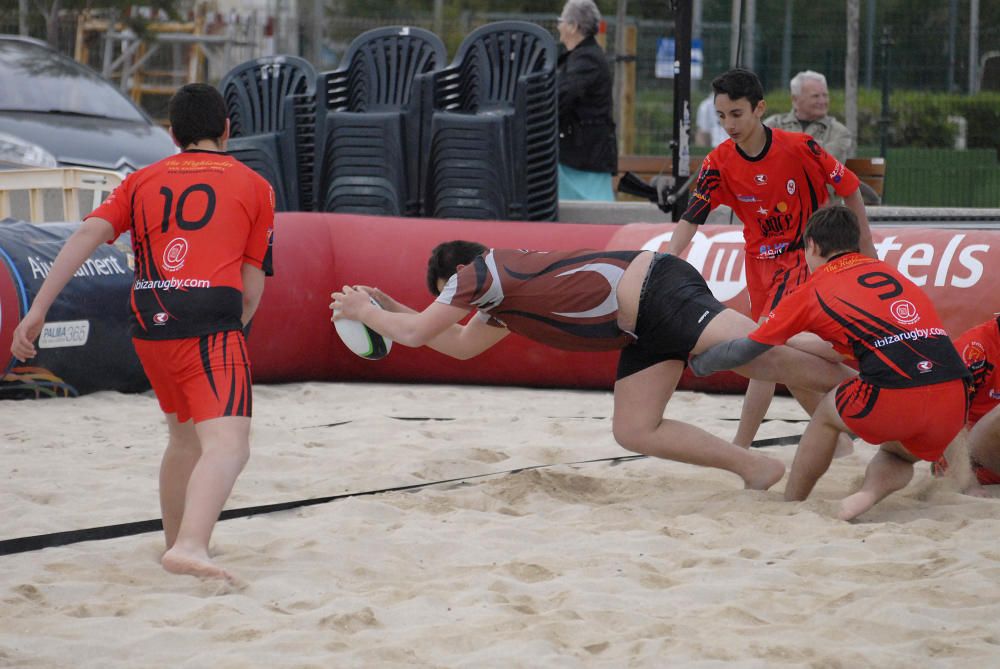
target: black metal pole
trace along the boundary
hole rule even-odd
[[[693,19],[692,0],[673,0],[669,3],[674,9],[675,42],[673,131],[672,152],[672,166],[676,189],[682,188],[690,175],[691,81],[692,23]],[[686,209],[687,195],[682,192],[672,206],[672,219],[678,222]]]
[[[880,42],[882,66],[882,100],[881,117],[879,121],[880,129],[880,155],[885,158],[887,154],[889,127],[891,123],[890,108],[890,49],[893,44],[890,28],[885,26]]]

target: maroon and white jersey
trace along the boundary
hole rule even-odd
[[[492,249],[461,269],[448,280],[437,301],[445,304],[479,311],[478,317],[497,327],[503,327],[536,341],[564,350],[595,351],[621,349],[634,341],[634,337],[618,328],[617,287],[627,267],[641,251],[535,251],[504,249]]]

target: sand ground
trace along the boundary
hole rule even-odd
[[[783,481],[768,492],[746,492],[732,474],[650,459],[576,464],[568,463],[628,455],[612,441],[610,393],[477,387],[308,383],[256,387],[252,457],[227,506],[238,508],[494,473],[471,481],[366,496],[219,523],[213,538],[217,560],[248,581],[243,590],[167,574],[157,564],[163,537],[153,533],[0,556],[0,666],[21,667],[581,667],[994,667],[1000,652],[1000,500],[965,497],[920,466],[912,484],[851,524],[834,520],[836,500],[853,490],[875,448],[858,441],[854,455],[836,461],[807,503],[782,502]],[[157,518],[156,476],[166,432],[153,396],[103,392],[81,398],[0,403],[0,540]],[[666,413],[728,438],[735,431],[741,397],[677,393]],[[777,398],[760,437],[799,434],[804,414],[787,398]],[[765,449],[790,465],[794,445]]]

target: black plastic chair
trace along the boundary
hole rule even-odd
[[[320,186],[319,210],[323,211],[414,216],[421,215],[422,169],[424,164],[421,113],[421,90],[431,91],[430,73],[444,65],[446,54],[444,45],[436,35],[424,29],[396,26],[367,31],[353,41],[344,59],[344,67],[319,76],[318,106],[321,111],[318,127],[324,160],[317,165],[316,181]]]
[[[293,182],[289,182],[289,177],[283,172],[282,165],[294,164],[294,156],[287,151],[287,141],[284,146],[279,140],[279,133],[266,133],[254,135],[231,138],[227,146],[227,152],[266,179],[274,190],[276,211],[295,211],[299,209],[299,199]]]
[[[558,123],[556,69],[557,49],[551,33],[532,23],[505,21],[485,25],[472,32],[463,42],[451,66],[435,73],[432,108],[425,122],[429,123],[429,160],[426,201],[427,215],[438,218],[473,218],[511,220],[556,220],[558,216]]]
[[[317,160],[316,131],[316,71],[308,61],[292,56],[272,56],[245,62],[227,73],[220,84],[231,124],[229,152],[269,180],[275,188],[277,209],[283,211],[310,211],[315,209],[314,171]]]

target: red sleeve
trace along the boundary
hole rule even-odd
[[[689,204],[682,219],[698,225],[704,224],[712,208],[720,204],[719,196],[722,184],[720,170],[718,169],[716,151],[709,153],[703,161],[695,186],[691,193]]]
[[[122,234],[129,231],[132,219],[131,212],[131,194],[133,190],[136,173],[132,173],[118,186],[108,196],[96,209],[86,216],[84,220],[93,217],[101,218],[111,223],[114,229],[115,235],[108,243],[112,243]]]
[[[759,343],[771,345],[778,345],[782,344],[795,335],[809,329],[814,298],[814,291],[804,285],[782,300],[776,309],[770,313],[767,320],[747,336],[751,339]]]
[[[836,193],[842,197],[848,196],[858,190],[860,183],[858,177],[824,149],[812,138],[805,135],[807,152],[810,158],[818,162],[828,184],[833,188]]]
[[[267,276],[273,275],[273,269],[271,261],[271,253],[274,218],[274,197],[272,188],[263,178],[254,180],[257,203],[257,216],[251,223],[251,231],[245,248],[243,262],[263,270]]]

